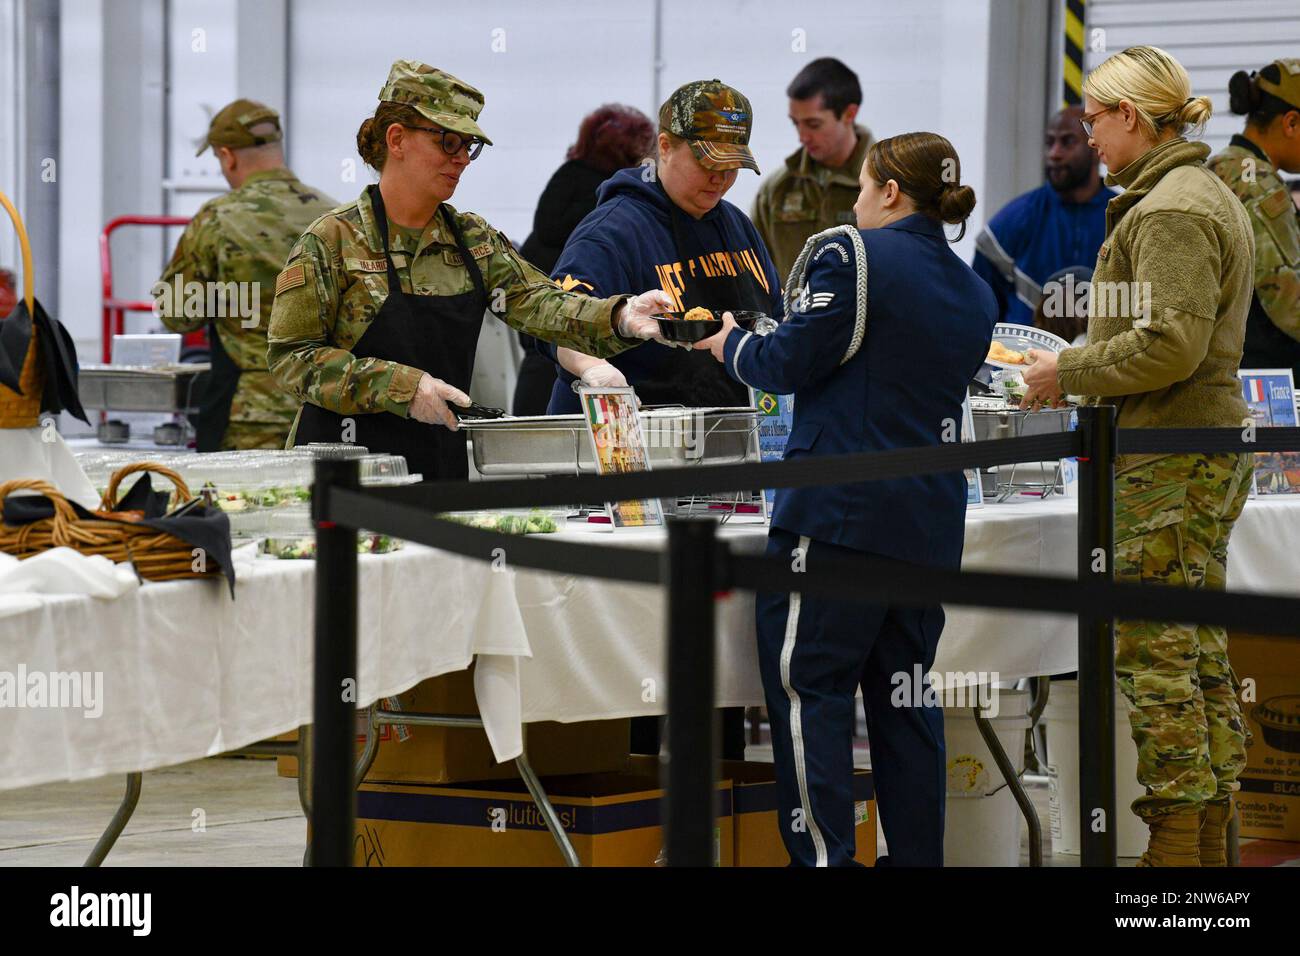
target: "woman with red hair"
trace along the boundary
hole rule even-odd
[[[649,118],[634,108],[619,104],[605,104],[587,115],[580,125],[577,140],[568,150],[565,163],[554,173],[540,198],[534,217],[533,230],[520,249],[523,256],[545,273],[551,272],[571,232],[596,205],[596,189],[611,175],[621,169],[636,165],[652,151],[655,129]],[[545,415],[555,377],[555,367],[551,360],[537,351],[534,338],[520,334],[524,355],[519,371],[512,411],[517,415]]]

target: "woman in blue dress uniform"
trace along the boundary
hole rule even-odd
[[[960,184],[959,158],[947,139],[922,131],[874,143],[861,170],[856,227],[840,226],[809,239],[787,286],[787,320],[767,337],[746,333],[727,320],[722,332],[696,347],[709,349],[733,378],[764,391],[795,394],[793,425],[784,453],[788,459],[936,445],[959,434],[965,391],[987,354],[998,309],[990,289],[949,247],[943,223],[964,224],[976,202],[972,188]],[[877,797],[891,865],[942,865],[946,771],[941,708],[913,705],[923,694],[909,690],[916,668],[929,672],[944,623],[944,610],[760,592],[756,599],[760,665],[771,722],[784,842],[795,865],[851,865],[855,850],[851,779],[855,689],[862,688]],[[777,491],[767,554],[801,562],[815,575],[818,556],[869,554],[929,567],[958,569],[963,546],[966,488],[962,472]]]

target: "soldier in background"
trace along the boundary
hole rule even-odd
[[[1081,263],[1094,263],[1106,235],[1106,204],[1118,194],[1101,183],[1098,155],[1091,149],[1079,123],[1083,116],[1082,107],[1071,106],[1057,112],[1048,123],[1044,143],[1045,184],[1008,202],[989,221],[977,236],[973,268],[991,287],[999,304],[999,322],[1032,325],[1046,279],[1056,271]]]
[[[751,217],[784,281],[808,237],[834,226],[855,223],[854,205],[859,193],[858,175],[872,139],[870,131],[855,123],[863,96],[857,75],[838,59],[827,57],[813,60],[798,73],[785,92],[789,98],[789,118],[797,130],[801,148],[786,158],[785,167],[762,182]]]
[[[280,120],[273,108],[241,98],[215,114],[198,154],[212,146],[231,191],[204,204],[186,228],[169,263],[153,290],[163,324],[173,332],[189,332],[207,326],[213,371],[205,377],[195,419],[198,451],[284,447],[298,403],[275,382],[266,365],[267,335],[276,279],[294,243],[312,222],[336,205],[332,198],[301,183],[284,164]]]
[[[1287,188],[1277,171],[1300,172],[1300,59],[1278,60],[1253,75],[1240,70],[1229,79],[1230,107],[1234,113],[1248,116],[1244,132],[1233,136],[1229,145],[1207,163],[1245,205],[1255,239],[1254,292],[1247,321],[1241,369],[1290,368],[1300,384],[1300,223]]]

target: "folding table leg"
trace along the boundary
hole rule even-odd
[[[540,782],[527,760],[526,755],[522,753],[515,760],[517,768],[538,809],[546,823],[547,827],[565,859],[567,867],[579,867],[581,863]]]
[[[973,711],[975,722],[984,741],[999,768],[1004,780],[1011,791],[1028,825],[1030,846],[1030,867],[1042,867],[1042,842],[1041,825],[1036,811],[996,734],[988,720],[981,716],[979,707],[974,707]]]
[[[129,821],[138,803],[142,787],[142,772],[128,773],[125,794],[113,817],[95,845],[83,865],[87,867],[97,867],[101,865]]]

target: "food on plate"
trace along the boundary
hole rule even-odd
[[[684,314],[684,320],[689,321],[705,321],[712,320],[714,317],[710,310],[702,307],[693,307]]]
[[[1005,364],[1022,365],[1028,362],[1026,353],[1013,350],[1008,348],[1000,342],[995,340],[991,344],[987,357],[988,361],[997,361]]]

